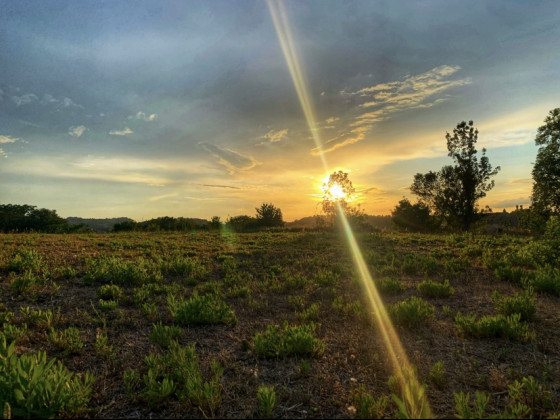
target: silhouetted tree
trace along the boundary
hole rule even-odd
[[[398,204],[392,212],[392,221],[397,227],[409,231],[415,231],[420,232],[429,231],[435,228],[436,224],[433,216],[431,216],[429,207],[424,202],[418,202],[415,204],[411,204],[409,200],[404,197]]]
[[[48,233],[65,232],[72,230],[67,221],[57,215],[55,210],[41,209],[37,209],[36,206],[26,205],[18,205],[8,204],[6,205],[0,205],[0,230],[4,232],[8,232],[12,231],[21,232],[31,231]]]
[[[236,232],[247,232],[254,231],[258,230],[258,224],[256,218],[251,217],[246,215],[241,215],[239,216],[235,216],[228,219],[226,223],[226,227]]]
[[[346,213],[348,211],[349,207],[348,201],[353,197],[355,190],[350,179],[348,177],[348,173],[341,171],[335,171],[329,175],[327,182],[322,185],[323,195],[322,208],[324,213],[334,216],[338,214],[339,208]]]
[[[474,128],[472,120],[467,123],[463,121],[457,125],[452,134],[446,133],[448,155],[454,160],[455,165],[444,166],[439,172],[417,173],[410,190],[437,215],[446,220],[449,225],[457,226],[465,230],[469,229],[479,211],[477,201],[486,196],[486,193],[494,187],[494,181],[489,179],[498,173],[500,166],[493,169],[485,155],[487,150],[482,148],[482,157],[478,159],[475,145],[478,138],[478,130]]]
[[[219,216],[213,216],[211,220],[208,224],[208,228],[212,230],[216,230],[221,228],[222,224]]]
[[[538,128],[535,140],[536,145],[540,146],[537,155],[535,164],[532,171],[532,175],[534,181],[532,194],[533,210],[543,213],[553,212],[560,215],[560,107],[550,111],[548,116],[544,119],[545,124]]]
[[[262,227],[283,227],[284,223],[281,210],[270,203],[263,203],[260,208],[256,208],[256,216],[257,224]]]

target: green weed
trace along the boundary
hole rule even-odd
[[[149,339],[163,348],[168,348],[173,340],[180,338],[182,334],[182,330],[176,326],[164,326],[161,321],[157,324],[153,323],[153,329],[149,335]]]
[[[532,319],[536,312],[535,299],[536,299],[531,286],[530,288],[521,293],[517,293],[512,297],[501,297],[495,290],[492,296],[494,302],[499,313],[505,316],[508,316],[514,314],[519,314],[521,321],[528,321]]]
[[[439,388],[443,388],[446,382],[445,373],[444,363],[441,361],[439,361],[434,364],[429,373],[429,377],[432,382]]]
[[[297,326],[291,326],[285,321],[283,327],[276,325],[269,325],[264,333],[256,333],[253,339],[255,352],[258,356],[267,357],[287,357],[293,355],[306,355],[317,356],[322,354],[324,350],[324,342],[314,337],[315,326],[313,323]]]
[[[415,296],[413,296],[405,300],[388,306],[387,305],[388,312],[393,320],[396,324],[412,328],[425,324],[431,320],[434,316],[434,307],[423,299]]]
[[[80,332],[77,328],[70,327],[62,331],[58,332],[51,328],[48,337],[49,342],[54,345],[57,349],[62,350],[67,354],[80,354],[84,346],[84,345],[81,339]]]
[[[522,341],[531,341],[534,337],[534,333],[529,332],[528,324],[521,322],[521,315],[517,314],[513,314],[507,317],[501,314],[494,316],[484,316],[478,319],[474,314],[462,315],[459,311],[455,316],[455,324],[458,329],[462,331],[465,335],[480,338],[493,338],[502,337]]]
[[[217,296],[213,294],[199,296],[197,292],[194,292],[190,299],[186,301],[182,300],[176,300],[173,295],[168,295],[168,307],[174,320],[182,325],[199,324],[221,324],[219,323],[234,325],[237,323],[237,319],[230,307]]]
[[[356,414],[357,418],[366,419],[383,418],[388,405],[388,399],[384,395],[376,399],[366,391],[364,386],[361,385],[352,392],[352,402],[356,410]]]
[[[110,284],[105,284],[101,286],[96,290],[96,295],[98,299],[109,300],[117,300],[122,298],[123,294],[122,290],[118,285]]]
[[[258,408],[258,413],[261,418],[270,418],[276,405],[276,394],[273,386],[268,387],[264,385],[260,385],[257,392]]]
[[[446,279],[443,283],[439,283],[428,279],[426,279],[420,283],[417,287],[418,291],[424,296],[432,298],[439,298],[448,297],[454,294],[454,288],[450,286],[449,280]]]

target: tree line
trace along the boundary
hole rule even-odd
[[[476,221],[492,209],[479,207],[478,202],[495,186],[492,178],[499,172],[500,167],[493,168],[490,163],[483,147],[480,160],[475,146],[478,138],[478,132],[472,121],[458,123],[452,134],[446,133],[448,156],[453,159],[454,165],[447,165],[437,172],[417,173],[409,190],[418,197],[417,202],[413,204],[404,197],[392,212],[393,222],[397,227],[411,231],[430,231],[444,229],[456,229],[468,231]],[[550,111],[542,126],[538,128],[535,143],[539,147],[535,164],[532,171],[533,185],[531,200],[533,205],[528,209],[517,209],[521,227],[540,234],[551,214],[560,214],[560,107]]]

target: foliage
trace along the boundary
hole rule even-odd
[[[477,320],[475,314],[463,315],[459,311],[455,316],[455,324],[458,329],[462,331],[465,335],[480,338],[495,338],[502,337],[522,341],[531,341],[534,337],[534,333],[530,333],[527,324],[521,321],[521,315],[517,313],[507,316],[501,314],[494,316],[483,316]]]
[[[560,107],[550,111],[544,121],[545,124],[538,128],[535,143],[539,147],[535,163],[532,172],[532,176],[534,181],[533,186],[532,197],[533,207],[542,211],[548,210],[560,215]]]
[[[479,392],[478,389],[475,393],[475,398],[471,407],[470,398],[470,394],[461,392],[459,393],[454,393],[456,414],[455,416],[460,419],[480,419],[485,418],[484,414],[490,398],[488,394],[484,392]]]
[[[521,293],[517,293],[512,297],[502,297],[495,291],[492,296],[494,302],[499,313],[505,316],[508,316],[514,314],[519,314],[522,321],[526,321],[531,320],[536,312],[535,299],[532,287],[528,287],[530,288]]]
[[[54,346],[60,350],[64,350],[66,354],[80,354],[84,346],[84,345],[81,339],[80,332],[77,328],[70,327],[62,331],[58,332],[51,328],[48,335],[48,339]]]
[[[153,264],[140,257],[135,261],[125,261],[116,257],[104,257],[88,260],[86,270],[84,277],[84,282],[90,283],[94,281],[128,286],[161,281],[162,277],[161,273],[155,268]]]
[[[543,267],[538,269],[536,273],[534,278],[531,283],[534,288],[537,292],[542,292],[558,296],[560,296],[560,269],[559,269],[548,264]]]
[[[273,205],[272,203],[264,203],[258,208],[256,208],[256,221],[258,226],[263,227],[283,227],[284,223],[281,210]]]
[[[13,416],[28,418],[50,418],[64,416],[80,416],[85,412],[95,379],[88,371],[82,376],[69,372],[63,364],[55,359],[47,360],[46,352],[31,353],[18,356],[15,352],[15,343],[11,343],[8,347],[4,334],[0,333],[0,405],[6,408],[7,403]]]
[[[324,349],[324,343],[320,340],[314,337],[315,324],[311,323],[298,326],[296,325],[290,326],[286,320],[282,328],[278,325],[269,325],[264,333],[256,333],[253,338],[254,344],[254,350],[257,355],[265,357],[287,357],[293,355],[319,355],[323,353]]]
[[[413,232],[425,232],[433,230],[436,226],[436,222],[430,212],[430,208],[424,202],[418,202],[412,205],[409,200],[405,198],[403,198],[391,213],[393,223],[401,230]]]
[[[252,232],[258,230],[259,226],[256,218],[244,215],[237,216],[231,217],[225,222],[226,229],[236,232]]]
[[[442,217],[449,225],[459,227],[464,230],[468,230],[474,221],[478,212],[477,201],[486,196],[486,192],[492,189],[495,181],[489,179],[498,173],[500,166],[493,169],[485,155],[486,149],[482,148],[482,157],[478,161],[477,152],[475,147],[478,137],[478,130],[474,128],[472,120],[467,123],[464,121],[456,125],[452,135],[448,133],[446,135],[448,154],[455,162],[454,166],[444,166],[439,172],[417,173],[410,188],[413,193],[438,216]]]
[[[149,335],[149,339],[163,348],[168,348],[171,344],[171,342],[181,337],[182,331],[179,327],[175,326],[164,326],[161,321],[157,324],[153,323],[153,329]]]
[[[195,291],[191,298],[186,301],[182,299],[176,300],[172,295],[168,295],[168,307],[174,320],[180,324],[184,325],[197,324],[221,324],[219,323],[234,325],[237,323],[237,319],[230,307],[215,294],[210,294],[201,296]]]
[[[262,418],[270,418],[276,405],[276,394],[273,386],[268,387],[264,385],[260,385],[257,391],[258,409],[259,416]]]
[[[386,396],[381,396],[377,399],[367,392],[364,386],[361,385],[351,393],[352,402],[356,410],[356,414],[357,418],[366,419],[383,418],[388,405],[388,400]]]
[[[121,288],[117,285],[111,284],[106,284],[101,286],[97,289],[96,294],[97,298],[102,299],[108,300],[109,299],[116,300],[120,299],[123,295]]]
[[[446,382],[445,373],[444,363],[441,361],[439,361],[434,364],[429,373],[429,377],[432,382],[439,388],[443,388]]]
[[[6,204],[0,206],[0,232],[28,232],[32,231],[36,232],[59,233],[79,230],[82,226],[70,226],[66,220],[58,216],[55,210],[41,209],[37,209],[36,206],[28,205],[22,205]]]
[[[418,290],[423,296],[435,298],[448,297],[454,294],[454,288],[450,286],[449,280],[446,279],[443,283],[439,283],[428,279],[426,279],[417,286]]]
[[[341,171],[335,171],[329,175],[327,182],[322,185],[323,195],[322,208],[324,213],[328,215],[338,215],[339,211],[339,207],[345,214],[349,208],[348,201],[352,199],[355,193],[355,189],[352,184],[351,180],[348,177],[348,173]]]
[[[413,296],[405,300],[398,302],[392,305],[387,305],[388,312],[395,323],[398,325],[414,328],[426,323],[434,317],[434,307],[423,299],[416,296]]]

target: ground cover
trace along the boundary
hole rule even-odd
[[[153,417],[300,418],[403,417],[400,389],[392,371],[389,354],[366,299],[344,237],[329,231],[287,232],[275,231],[246,234],[212,232],[88,234],[57,235],[37,234],[0,234],[0,395],[4,416],[54,416],[105,418]],[[544,418],[560,414],[560,273],[558,243],[554,237],[432,235],[373,232],[357,234],[362,253],[407,354],[425,388],[434,417],[508,416]],[[30,365],[39,366],[42,373],[33,374]],[[53,384],[70,383],[72,391]]]

